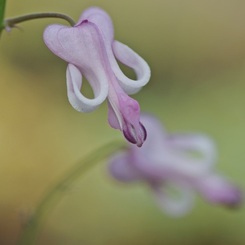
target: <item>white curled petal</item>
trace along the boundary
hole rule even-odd
[[[82,75],[80,71],[77,67],[72,64],[68,64],[66,76],[67,80],[67,91],[68,99],[73,108],[80,112],[88,112],[92,111],[98,107],[105,99],[107,97],[108,91],[108,87],[104,85],[100,87],[100,92],[97,88],[97,91],[94,91],[95,97],[96,98],[91,99],[84,97],[80,91],[82,84]]]
[[[183,154],[188,153],[188,151],[195,153],[195,152],[199,154],[200,155],[200,159],[196,159],[198,163],[199,162],[202,163],[208,169],[209,169],[213,166],[216,161],[216,148],[214,143],[210,138],[205,135],[201,134],[172,134],[168,139],[168,143],[173,147],[183,153]]]
[[[177,196],[167,192],[167,190],[165,190],[165,186],[155,185],[152,186],[153,195],[158,206],[165,212],[171,216],[178,217],[184,216],[187,213],[191,210],[193,206],[194,198],[192,190],[183,187],[179,185],[180,186],[174,186],[174,187],[177,192]]]
[[[142,87],[147,84],[150,78],[150,73],[151,75],[150,69],[146,61],[126,45],[123,44],[118,41],[114,41],[112,45],[114,56],[121,62],[134,70],[137,76],[137,80],[134,80],[127,78],[121,70],[115,59],[111,58],[110,59],[111,66],[114,73],[118,79],[120,84],[125,91],[126,93],[131,94],[138,92],[141,88]]]

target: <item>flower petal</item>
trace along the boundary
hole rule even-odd
[[[137,80],[134,80],[127,78],[121,70],[114,57],[109,57],[110,62],[114,73],[118,79],[121,86],[127,94],[132,94],[138,92],[141,88],[142,87],[148,83],[151,74],[150,69],[148,65],[143,58],[142,58],[136,53],[126,45],[125,45],[118,41],[114,41],[112,46],[115,57],[121,62],[134,70],[137,76]],[[112,53],[108,55],[112,56]]]
[[[145,128],[143,124],[139,121],[138,121],[134,123],[126,122],[125,127],[123,131],[123,133],[126,139],[133,144],[135,144],[139,147],[141,147],[146,139],[147,137],[147,133]]]
[[[73,108],[81,112],[89,112],[93,110],[105,100],[108,91],[106,86],[105,85],[100,87],[100,91],[96,90],[95,97],[94,99],[91,99],[84,97],[80,91],[82,84],[82,75],[77,67],[72,64],[68,64],[67,71],[67,91],[68,99]]]
[[[213,166],[216,161],[216,148],[213,141],[208,137],[206,135],[200,134],[170,134],[166,139],[169,146],[176,149],[183,157],[183,158],[187,157],[187,158],[191,158],[198,163],[199,162],[203,165],[208,169]],[[200,156],[197,156],[195,160],[195,157],[190,153],[196,153]],[[188,157],[188,153],[189,153],[189,157]]]
[[[86,20],[96,25],[103,39],[112,68],[114,73],[118,79],[121,86],[122,86],[126,93],[131,94],[135,93],[150,80],[150,69],[148,65],[140,56],[127,46],[117,41],[114,41],[114,34],[112,21],[109,15],[105,11],[101,9],[96,7],[92,7],[83,12],[78,22],[77,26],[81,23]],[[125,76],[121,70],[114,56],[120,61],[124,64],[130,67],[135,70],[138,80],[132,80]]]
[[[87,20],[90,22],[95,24],[101,32],[101,33],[106,40],[111,44],[113,39],[114,39],[114,35],[113,24],[111,19],[109,15],[103,10],[97,7],[92,7],[90,8],[89,8],[83,12],[77,24],[78,25],[85,20]]]
[[[157,184],[150,186],[152,187],[153,195],[155,199],[158,206],[165,212],[172,216],[176,217],[180,217],[184,215],[189,211],[192,209],[193,205],[194,198],[193,193],[191,190],[180,185],[174,185],[172,186],[176,193],[168,193],[164,182],[162,186]],[[178,194],[176,195],[173,194]]]
[[[140,175],[136,169],[135,169],[131,163],[130,158],[126,152],[122,153],[119,153],[111,158],[109,165],[109,171],[115,179],[116,179],[123,182],[131,182],[139,180],[140,176]]]
[[[166,173],[168,169],[168,177],[175,179],[181,179],[184,181],[190,182],[194,181],[199,178],[201,178],[208,173],[213,170],[213,166],[215,161],[215,149],[213,142],[206,137],[202,135],[178,134],[172,135],[165,138],[165,156],[159,167],[165,168]]]
[[[142,113],[140,117],[140,120],[144,126],[146,131],[147,131],[147,139],[144,143],[142,147],[139,149],[135,147],[132,147],[133,152],[135,150],[137,155],[142,155],[143,157],[147,157],[150,161],[154,162],[154,160],[158,159],[162,159],[162,157],[164,149],[164,144],[165,134],[164,129],[161,123],[154,117],[149,114],[143,113]]]
[[[173,179],[177,180],[188,181],[191,179],[201,177],[210,170],[210,162],[214,159],[209,159],[205,154],[209,155],[213,150],[211,142],[203,136],[194,137],[194,135],[186,137],[182,135],[177,134],[169,138],[161,123],[154,117],[146,114],[142,114],[141,120],[145,127],[147,132],[147,139],[141,148],[132,147],[132,151],[135,155],[135,159],[134,163],[136,167],[151,179]],[[188,154],[190,150],[197,151],[204,155],[203,160],[198,159],[193,156]],[[197,146],[194,144],[197,143]]]
[[[146,131],[144,127],[140,121],[140,107],[137,101],[128,96],[122,89],[118,84],[111,80],[108,97],[108,120],[111,127],[118,129],[122,131],[126,139],[130,142],[137,145],[139,148],[143,144],[146,138]]]
[[[201,193],[209,202],[218,204],[222,204],[229,207],[235,207],[239,205],[241,203],[242,199],[242,194],[240,190],[231,184],[226,180],[222,177],[217,175],[212,175],[206,177],[199,181],[197,188]]]
[[[83,23],[76,27],[66,27],[58,25],[52,25],[47,28],[44,33],[44,40],[46,44],[52,52],[69,63],[67,71],[67,84],[69,101],[76,110],[85,112],[87,111],[91,111],[104,101],[108,94],[108,76],[106,72],[105,66],[108,62],[106,63],[105,53],[105,48],[103,48],[103,43],[96,27],[90,23]],[[88,80],[93,90],[95,98],[93,99],[86,99],[80,92],[82,74]]]
[[[106,57],[104,44],[99,31],[97,27],[93,23],[87,22],[82,22],[79,26],[73,27],[67,27],[60,25],[52,25],[47,27],[44,32],[44,42],[52,52],[64,60],[77,66],[81,71],[84,75],[92,71],[96,73],[97,78],[105,79],[105,62]]]

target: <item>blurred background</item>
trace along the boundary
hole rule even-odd
[[[194,131],[206,133],[216,140],[219,153],[217,169],[239,186],[244,189],[245,154],[244,149],[245,129],[244,96],[245,82],[245,1],[237,0],[125,0],[121,1],[109,0],[7,0],[6,18],[33,12],[60,12],[68,14],[76,20],[84,9],[92,5],[104,8],[111,16],[114,22],[116,39],[128,45],[146,59],[152,70],[152,80],[141,92],[134,96],[141,103],[141,110],[150,112],[158,116],[170,132],[182,131],[187,132]],[[43,29],[49,24],[56,23],[66,24],[63,20],[45,19],[22,23],[10,33],[2,33],[0,44],[0,156],[0,245],[15,245],[24,224],[43,195],[75,162],[105,143],[115,139],[124,140],[120,132],[110,128],[107,123],[107,107],[106,102],[93,113],[85,114],[78,113],[70,106],[66,96],[65,72],[66,63],[55,56],[47,49],[42,40]],[[163,244],[180,245],[241,245],[245,244],[245,209],[231,210],[209,204],[197,196],[196,204],[191,213],[180,219],[174,219],[161,212],[155,205],[148,190],[142,185],[123,185],[113,180],[107,172],[107,162],[101,162],[64,194],[63,199],[49,215],[39,234],[37,244],[78,245],[159,245]],[[129,76],[135,76],[130,71]]]

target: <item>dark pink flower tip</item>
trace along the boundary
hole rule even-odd
[[[146,139],[147,135],[146,130],[142,123],[140,121],[140,107],[138,102],[130,97],[123,91],[121,87],[114,83],[112,87],[109,91],[108,101],[109,99],[108,108],[109,109],[108,118],[109,124],[114,128],[122,131],[126,139],[131,143],[141,147]]]
[[[133,127],[135,126],[131,124],[127,125],[125,130],[123,130],[123,133],[126,139],[133,144],[135,144],[139,147],[141,147],[143,144],[147,137],[147,133],[145,128],[140,121],[138,126],[137,124],[137,128]]]

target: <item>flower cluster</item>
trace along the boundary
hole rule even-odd
[[[93,7],[84,11],[76,25],[72,27],[60,25],[52,25],[46,28],[44,35],[44,42],[50,50],[68,63],[66,77],[68,98],[70,103],[77,111],[84,112],[94,111],[106,98],[108,102],[108,120],[111,127],[121,130],[126,138],[131,144],[128,150],[115,155],[111,161],[109,169],[113,177],[122,182],[135,182],[140,181],[145,183],[149,186],[158,205],[168,213],[177,216],[185,214],[193,205],[193,193],[198,191],[208,202],[225,205],[231,207],[237,206],[241,200],[241,192],[221,175],[215,172],[214,167],[216,160],[216,151],[214,143],[206,136],[202,134],[168,134],[154,117],[147,115],[141,115],[138,102],[128,96],[139,91],[150,80],[150,69],[148,65],[140,56],[127,46],[118,41],[114,40],[113,25],[109,15],[100,8]],[[94,95],[92,99],[85,97],[80,91],[82,84],[82,75],[86,78],[91,85]],[[117,60],[134,70],[137,76],[137,80],[133,80],[124,75],[119,66]]]

